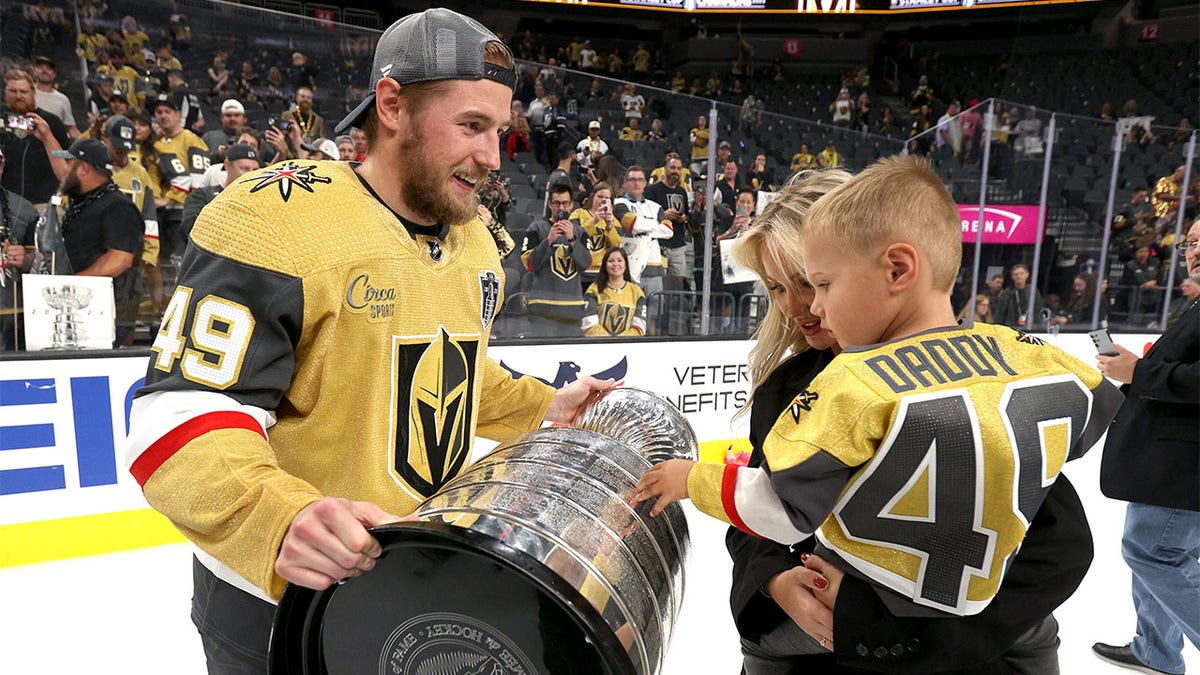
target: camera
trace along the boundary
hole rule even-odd
[[[8,114],[6,121],[7,129],[24,131],[29,132],[34,130],[36,125],[32,117],[25,115]]]
[[[291,130],[292,124],[290,121],[276,119],[275,117],[268,120],[268,127],[277,127],[282,133],[287,133]]]

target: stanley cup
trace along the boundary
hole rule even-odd
[[[651,519],[649,503],[630,506],[637,480],[657,462],[673,457],[698,459],[696,436],[683,415],[668,402],[649,392],[620,387],[599,398],[569,427],[548,427],[532,431],[500,447],[460,474],[415,510],[418,521],[373,528],[385,550],[373,572],[345,583],[331,596],[289,587],[280,603],[271,644],[272,673],[589,673],[649,675],[659,674],[683,598],[685,561],[690,547],[685,516],[677,503]],[[297,636],[319,636],[318,651]],[[319,669],[297,667],[296,662],[320,661]]]
[[[85,337],[84,323],[77,313],[81,309],[89,305],[92,298],[92,292],[89,288],[70,285],[48,286],[42,289],[42,295],[47,304],[58,311],[53,322],[52,349],[74,349],[79,348],[80,339]]]

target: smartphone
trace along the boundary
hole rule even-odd
[[[1116,356],[1118,353],[1107,330],[1105,329],[1098,329],[1088,333],[1097,350],[1098,354],[1108,356]]]
[[[15,129],[27,131],[33,131],[36,126],[32,118],[24,115],[9,114],[7,117],[7,127],[11,129]]]
[[[555,221],[559,221],[568,220],[570,215],[568,211],[560,209],[555,212]]]
[[[747,208],[743,207],[737,207],[735,215],[739,217],[743,217],[749,215]]]

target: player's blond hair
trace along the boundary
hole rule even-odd
[[[804,171],[797,174],[780,189],[779,196],[766,205],[743,235],[735,240],[732,252],[737,263],[754,272],[766,282],[768,277],[763,261],[768,255],[783,269],[802,269],[801,242],[800,235],[810,208],[819,198],[851,179],[851,174],[841,170]],[[765,381],[778,365],[790,355],[806,351],[809,346],[798,326],[782,312],[772,293],[768,292],[768,307],[763,320],[755,332],[755,343],[748,357],[751,376],[751,397],[737,415],[741,416],[753,403],[753,390]],[[770,279],[787,286],[792,293],[798,291],[794,279]]]
[[[808,240],[818,237],[834,242],[846,250],[874,256],[892,243],[904,242],[912,245],[917,251],[922,263],[930,267],[934,288],[949,293],[952,289],[962,260],[961,223],[956,204],[930,165],[924,160],[908,156],[894,156],[878,160],[851,180],[832,191],[810,209],[804,236]]]

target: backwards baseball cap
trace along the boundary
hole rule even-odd
[[[588,123],[588,129],[600,129],[601,125],[599,121],[593,120]]]
[[[136,149],[136,131],[133,122],[128,118],[122,115],[112,115],[104,124],[104,135],[110,139],[114,147],[129,151]]]
[[[300,144],[303,149],[314,152],[321,152],[330,158],[335,160],[339,158],[339,152],[336,143],[328,139],[317,139],[314,143],[308,144]]]
[[[503,44],[491,31],[475,20],[446,8],[433,8],[401,18],[384,31],[377,43],[370,82],[370,94],[336,126],[335,134],[340,134],[352,127],[361,127],[375,101],[375,89],[380,79],[387,77],[402,85],[420,82],[454,79],[489,79],[514,89],[516,81],[515,70],[484,62],[484,46],[491,41]]]
[[[109,153],[104,144],[100,140],[81,138],[73,142],[68,150],[57,150],[50,153],[55,157],[63,159],[76,159],[108,172],[113,170]]]
[[[729,141],[725,141],[723,140],[718,143],[718,148],[730,148],[731,150],[731,145]]]
[[[113,89],[110,95],[110,99],[119,99],[128,103],[128,99],[126,95],[119,89]]]
[[[249,144],[239,143],[231,146],[227,149],[225,157],[226,161],[234,161],[247,159],[258,161],[259,156],[256,150]]]
[[[33,58],[33,64],[42,64],[47,65],[56,70],[57,68],[55,61],[48,56],[44,55],[38,55]]]
[[[242,103],[235,99],[227,99],[222,104],[220,109],[221,113],[231,113],[229,112],[245,114],[245,109]]]

